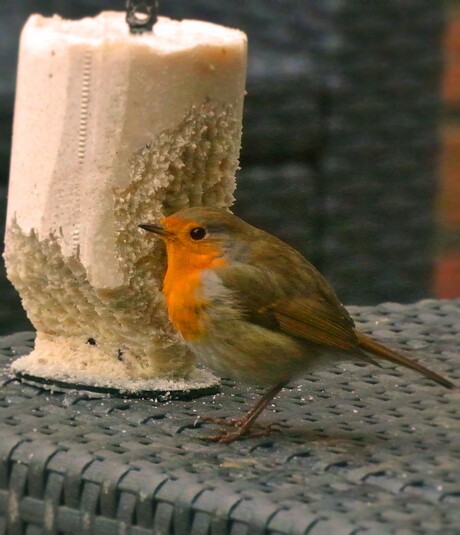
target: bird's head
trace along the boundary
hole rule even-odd
[[[169,260],[173,256],[179,255],[183,257],[207,259],[223,258],[226,262],[240,258],[244,253],[256,229],[243,221],[226,210],[207,207],[196,207],[186,209],[175,213],[161,220],[160,224],[140,224],[139,227],[155,234],[165,241]]]

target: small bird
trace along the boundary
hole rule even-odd
[[[268,387],[266,393],[243,418],[228,420],[202,416],[203,420],[224,424],[235,429],[222,429],[218,435],[206,438],[222,443],[229,443],[239,438],[267,434],[272,429],[252,430],[255,420],[286,384],[303,373],[353,357],[378,365],[380,359],[405,366],[448,388],[455,388],[453,383],[435,372],[386,347],[358,330],[349,314],[326,279],[297,251],[269,233],[254,227],[227,211],[208,207],[196,207],[182,210],[162,220],[160,224],[140,224],[140,228],[155,234],[166,242],[167,268],[163,286],[170,321],[199,361],[208,366],[221,376]]]

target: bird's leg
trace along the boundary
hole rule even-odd
[[[283,382],[269,389],[256,404],[245,416],[240,419],[226,420],[218,419],[214,419],[211,417],[204,417],[203,420],[215,423],[234,426],[238,428],[232,432],[223,430],[216,436],[205,437],[206,440],[222,443],[229,443],[243,436],[248,436],[252,437],[261,436],[268,434],[273,430],[271,426],[269,426],[264,429],[250,433],[251,428],[258,417],[273,399],[282,389],[287,384]]]

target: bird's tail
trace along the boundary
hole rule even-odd
[[[356,331],[360,349],[365,352],[386,360],[403,366],[417,372],[447,388],[451,389],[456,388],[456,385],[449,380],[433,371],[418,363],[413,361],[381,344],[360,332]]]

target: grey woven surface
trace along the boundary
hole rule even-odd
[[[261,419],[282,424],[282,431],[272,436],[223,445],[206,443],[199,438],[215,430],[211,424],[193,427],[198,414],[240,415],[258,395],[258,391],[225,381],[220,395],[187,402],[156,403],[151,401],[109,398],[92,400],[78,393],[56,394],[20,383],[10,377],[7,367],[14,357],[30,350],[32,336],[23,333],[0,339],[2,372],[0,398],[0,533],[5,531],[8,518],[10,533],[110,534],[114,533],[187,535],[374,534],[460,533],[460,396],[403,369],[382,369],[345,362],[325,372],[310,374],[284,391]],[[427,301],[408,306],[393,304],[351,309],[360,326],[395,347],[417,353],[419,360],[460,383],[460,300],[452,301]]]

